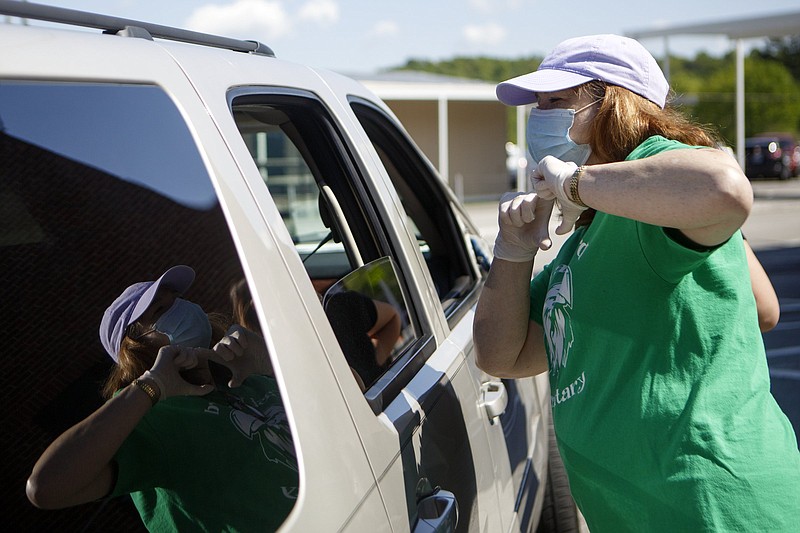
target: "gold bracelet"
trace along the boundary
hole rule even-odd
[[[147,394],[151,401],[153,406],[159,401],[160,395],[160,391],[155,388],[154,386],[138,378],[131,383],[140,389]]]
[[[570,180],[570,198],[573,202],[582,207],[588,207],[581,199],[578,190],[578,183],[582,174],[586,167],[584,166],[579,166],[575,171],[572,176]]]

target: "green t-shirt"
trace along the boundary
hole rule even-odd
[[[119,466],[118,478],[112,496],[130,493],[147,529],[160,532],[234,532],[275,531],[289,514],[297,496],[298,484],[297,461],[289,427],[275,380],[264,376],[252,376],[240,387],[224,392],[218,390],[202,397],[173,397],[160,402],[151,409],[124,443],[115,458]]]
[[[792,427],[770,394],[769,374],[740,231],[716,248],[701,250],[676,242],[664,228],[598,212],[590,227],[577,229],[554,259],[531,283],[531,319],[543,325],[550,370],[551,401],[557,438],[574,497],[585,516],[592,533],[634,531],[771,531],[800,531],[800,456]],[[690,148],[662,137],[651,137],[628,157],[635,160],[667,150]]]

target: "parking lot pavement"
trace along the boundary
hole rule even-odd
[[[765,180],[752,181],[754,196],[754,204],[750,216],[743,226],[743,231],[754,250],[794,247],[800,247],[800,177],[788,181]]]
[[[800,245],[756,251],[775,288],[779,298],[781,314],[778,326],[763,335],[770,372],[773,396],[791,421],[796,435],[800,435]]]

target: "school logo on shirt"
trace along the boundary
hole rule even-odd
[[[280,464],[292,470],[297,472],[297,464],[294,445],[284,409],[274,401],[269,400],[269,394],[260,402],[250,401],[229,393],[234,401],[228,400],[231,405],[230,420],[240,433],[249,439],[257,439],[260,444],[265,458],[271,462]]]
[[[560,370],[566,367],[571,347],[574,339],[570,315],[572,308],[572,274],[568,265],[560,265],[554,271],[552,275],[554,281],[546,295],[543,313],[543,322],[549,362],[550,375],[557,376]]]

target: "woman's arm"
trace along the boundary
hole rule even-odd
[[[530,308],[530,284],[535,254],[540,250],[549,249],[552,242],[549,236],[549,222],[553,207],[553,201],[544,199],[536,194],[510,193],[501,198],[498,215],[498,225],[499,229],[494,248],[494,259],[477,305],[473,328],[477,366],[488,373],[500,377],[521,377],[535,375],[548,369],[541,326],[529,320]]]
[[[96,500],[105,496],[112,490],[115,479],[115,468],[112,463],[114,455],[152,405],[150,397],[136,385],[129,385],[90,416],[69,429],[56,439],[45,451],[36,463],[27,482],[26,490],[29,500],[36,506],[43,509],[58,509]]]
[[[391,304],[378,300],[372,300],[375,306],[377,315],[376,322],[368,333],[374,344],[376,361],[379,366],[383,366],[389,359],[393,348],[399,337],[401,330],[401,322],[400,317],[396,310]]]
[[[92,501],[105,496],[112,490],[115,482],[115,468],[113,457],[156,400],[178,395],[205,395],[213,390],[213,384],[195,385],[184,380],[179,372],[197,367],[203,356],[201,350],[174,346],[160,347],[154,366],[139,379],[150,386],[155,394],[155,400],[151,399],[148,393],[134,383],[126,387],[87,418],[67,430],[49,446],[35,464],[26,486],[26,492],[29,499],[35,506],[45,509],[58,509]]]
[[[513,378],[531,376],[546,371],[548,367],[541,326],[529,319],[530,304],[529,287],[533,263],[513,262],[495,259],[492,264],[489,274],[478,303],[473,327],[476,352],[476,365],[493,376]]]
[[[578,187],[581,200],[596,210],[659,226],[677,228],[695,243],[711,247],[724,242],[743,224],[751,209],[753,198],[751,185],[735,160],[723,151],[714,149],[677,149],[637,160],[587,166],[581,176]],[[570,180],[562,182],[567,187]]]
[[[778,323],[780,316],[780,305],[774,288],[767,274],[746,239],[745,238],[744,245],[750,274],[752,290],[755,298],[757,308],[759,325],[761,332],[767,332],[774,328]]]

